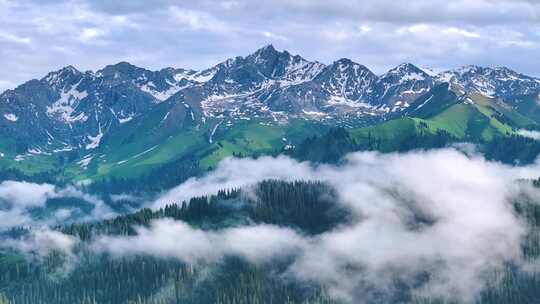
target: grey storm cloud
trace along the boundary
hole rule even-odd
[[[0,0],[0,54],[4,65],[0,73],[0,90],[11,88],[29,79],[42,77],[48,72],[70,64],[84,70],[96,70],[106,65],[125,60],[145,68],[158,69],[169,66],[198,69],[206,68],[233,56],[245,55],[268,43],[301,55],[309,59],[329,63],[345,56],[380,73],[402,62],[411,62],[439,70],[470,64],[497,66],[504,65],[522,72],[538,76],[540,41],[540,4],[535,1],[517,0],[467,0],[395,1],[385,0],[353,1],[347,0],[325,1],[296,0],[250,1],[246,0],[200,1],[159,0],[155,1],[55,0],[33,1]]]

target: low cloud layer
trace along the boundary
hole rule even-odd
[[[523,264],[520,246],[528,225],[514,213],[511,203],[519,195],[539,196],[536,190],[517,182],[520,178],[537,178],[540,174],[539,164],[523,167],[512,167],[487,161],[477,156],[469,156],[452,149],[400,154],[356,153],[349,155],[343,166],[313,166],[284,157],[251,159],[229,159],[222,162],[215,171],[202,178],[192,179],[165,194],[153,204],[155,208],[171,202],[179,202],[193,196],[215,192],[219,189],[247,186],[265,179],[301,180],[322,180],[336,188],[341,203],[346,205],[362,220],[315,237],[308,237],[284,228],[269,226],[252,226],[207,232],[191,228],[184,223],[167,220],[154,222],[150,228],[139,228],[137,237],[104,237],[96,241],[93,248],[118,255],[149,254],[161,257],[173,257],[186,262],[217,261],[227,255],[240,255],[257,264],[274,258],[293,255],[295,260],[284,275],[306,282],[313,282],[326,286],[332,296],[354,302],[369,298],[370,291],[393,293],[395,281],[414,282],[423,274],[429,274],[429,280],[412,289],[420,295],[437,296],[465,301],[472,300],[485,285],[489,273],[503,269],[507,263]],[[418,223],[418,214],[425,218],[425,223]]]
[[[219,262],[224,256],[241,256],[247,258],[250,262],[257,263],[266,262],[276,257],[291,255],[297,250],[305,248],[305,240],[291,229],[277,227],[270,225],[263,225],[225,229],[215,232],[209,232],[193,228],[184,222],[166,219],[154,221],[150,228],[138,227],[136,236],[128,237],[115,237],[105,236],[98,239],[92,246],[94,251],[100,252],[105,251],[118,256],[129,254],[147,254],[165,258],[176,258],[189,263],[207,262]]]
[[[520,130],[519,129],[518,134],[525,137],[531,138],[535,140],[540,140],[540,132],[536,131],[528,130]]]
[[[336,189],[339,204],[345,204],[357,220],[316,236],[308,236],[299,231],[271,225],[254,225],[207,231],[192,227],[183,222],[166,219],[154,221],[149,227],[138,227],[134,236],[99,236],[87,246],[96,253],[106,253],[119,257],[143,254],[164,258],[173,258],[188,263],[218,263],[227,256],[240,256],[255,264],[270,264],[276,259],[286,258],[292,263],[281,275],[287,278],[321,285],[335,298],[357,303],[385,294],[396,294],[396,282],[410,284],[411,291],[419,296],[439,297],[467,302],[473,300],[486,285],[491,273],[503,270],[509,263],[531,269],[531,264],[522,257],[521,244],[529,227],[525,220],[515,213],[512,203],[517,199],[540,200],[539,190],[517,180],[540,177],[540,165],[536,163],[528,166],[514,167],[488,161],[472,153],[466,154],[454,149],[423,151],[400,154],[382,154],[371,152],[350,153],[343,165],[315,165],[298,162],[286,157],[250,159],[225,159],[215,170],[200,178],[193,178],[165,193],[151,204],[154,208],[227,189],[250,186],[264,179],[324,181]],[[77,264],[73,251],[79,240],[45,228],[33,230],[25,239],[5,241],[1,247],[10,247],[40,258],[54,250],[62,252],[68,257],[67,270]],[[60,189],[49,185],[6,182],[0,184],[0,199],[21,209],[43,205],[47,198],[63,196],[83,197],[88,202],[96,199],[73,188]],[[29,188],[33,193],[24,196]]]
[[[67,206],[59,209],[47,217],[37,220],[31,216],[32,210],[45,208],[48,199],[67,198],[71,198],[81,200],[92,206],[90,214],[85,215],[82,220],[97,219],[101,219],[115,215],[114,213],[102,200],[95,196],[84,192],[74,186],[67,186],[62,188],[49,184],[39,184],[27,182],[11,181],[4,181],[0,183],[0,230],[20,226],[32,226],[53,225],[62,222],[67,219],[76,211],[81,207],[76,204],[72,206]]]
[[[31,231],[29,235],[21,239],[16,240],[10,239],[4,240],[0,246],[4,248],[12,248],[33,256],[41,258],[46,257],[50,252],[57,251],[69,255],[73,255],[73,249],[78,242],[77,238],[67,235],[57,231],[51,230],[45,227],[43,227]]]

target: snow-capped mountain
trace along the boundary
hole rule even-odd
[[[201,126],[210,123],[209,129],[214,130],[218,124],[231,125],[236,121],[256,119],[270,122],[285,123],[292,119],[303,119],[335,124],[367,123],[412,112],[409,107],[438,84],[445,82],[455,83],[465,90],[499,98],[503,100],[515,96],[537,94],[540,90],[540,80],[503,68],[486,68],[471,66],[449,71],[436,75],[408,63],[402,64],[379,76],[364,66],[345,58],[328,65],[308,60],[285,51],[278,51],[270,44],[247,56],[231,58],[208,69],[197,71],[187,69],[167,68],[157,71],[152,71],[123,62],[95,71],[82,72],[71,66],[50,73],[39,80],[32,80],[0,95],[0,133],[4,136],[11,136],[20,153],[53,153],[57,151],[98,149],[108,134],[136,124],[158,128],[180,128],[188,125]]]
[[[377,76],[366,67],[345,58],[337,61],[323,70],[314,80],[318,84],[332,96],[338,96],[346,101],[359,102],[368,103],[373,92],[373,86],[377,79]]]
[[[505,67],[498,67],[494,68],[474,66],[466,66],[461,68],[444,72],[437,76],[437,80],[441,82],[454,82],[459,84],[467,90],[473,90],[488,96],[505,99],[517,95],[526,95],[540,91],[540,79],[521,74]]]
[[[404,63],[390,70],[386,73],[380,76],[376,84],[377,93],[373,101],[374,102],[379,102],[390,107],[392,112],[399,111],[405,109],[419,96],[430,90],[435,85],[435,79],[423,70],[410,63]]]
[[[0,119],[0,126],[13,134],[17,134],[20,151],[33,147],[35,151],[55,150],[92,149],[98,147],[103,135],[110,130],[114,129],[146,112],[154,105],[161,102],[182,89],[197,83],[192,77],[195,71],[168,68],[160,71],[150,71],[122,62],[105,68],[96,72],[81,72],[71,66],[50,73],[39,80],[32,80],[12,90],[7,91],[0,95],[0,112],[4,113],[4,120]]]

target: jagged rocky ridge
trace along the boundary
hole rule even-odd
[[[310,61],[286,51],[278,51],[270,44],[245,57],[235,57],[203,71],[169,68],[158,71],[151,71],[123,62],[108,66],[96,72],[81,72],[71,66],[50,73],[40,80],[32,80],[0,95],[0,133],[4,136],[15,136],[19,152],[44,153],[81,149],[88,150],[98,148],[104,136],[145,117],[159,107],[167,110],[160,124],[203,125],[207,122],[232,124],[238,120],[262,119],[272,123],[285,123],[291,119],[306,119],[335,124],[365,124],[392,116],[407,115],[411,104],[439,83],[450,82],[458,85],[465,90],[514,103],[520,103],[520,96],[531,96],[540,92],[540,79],[523,75],[506,68],[490,68],[471,66],[436,74],[408,63],[402,64],[379,76],[370,71],[367,67],[344,58],[327,65],[314,61]]]

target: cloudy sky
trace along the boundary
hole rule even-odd
[[[540,1],[532,0],[332,0],[201,0],[197,1],[163,0],[148,1],[144,0],[117,1],[103,0],[0,0],[0,56],[2,64],[0,71],[0,90],[11,88],[31,78],[40,78],[49,71],[71,64],[82,70],[95,70],[109,64],[124,60],[146,68],[157,69],[169,66],[199,69],[207,67],[233,56],[248,54],[264,45],[271,43],[278,49],[285,49],[309,59],[329,63],[343,57],[348,57],[371,68],[374,72],[379,73],[402,62],[410,62],[437,70],[472,64],[496,66],[505,65],[524,73],[540,77]]]

